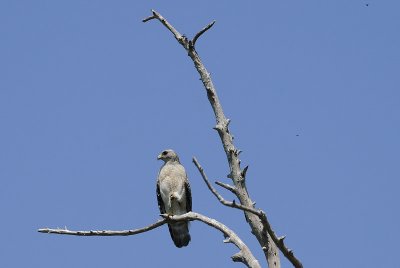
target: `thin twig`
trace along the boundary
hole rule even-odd
[[[182,221],[200,221],[222,232],[225,238],[224,243],[233,243],[239,250],[239,252],[232,256],[232,260],[244,263],[248,267],[255,268],[259,268],[261,267],[245,243],[240,239],[238,235],[222,223],[201,214],[193,212],[189,212],[185,214],[172,216],[166,214],[162,214],[163,219],[156,222],[148,226],[142,228],[131,230],[113,231],[109,230],[83,231],[74,231],[66,229],[59,229],[61,228],[54,229],[46,228],[38,229],[38,232],[42,233],[66,235],[83,236],[125,236],[134,235],[152,230],[169,222]]]
[[[146,22],[153,19],[156,19],[156,16],[152,15],[154,16],[150,16],[142,20],[142,22]]]
[[[224,183],[223,183],[219,181],[215,181],[215,184],[219,185],[219,186],[228,190],[234,194],[236,194],[236,192],[237,192],[235,187],[231,185]]]
[[[194,48],[196,41],[197,43],[197,39],[208,30],[214,25],[216,21],[214,20],[205,27],[200,31],[196,34],[191,43]]]

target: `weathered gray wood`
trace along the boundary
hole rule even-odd
[[[189,212],[181,215],[175,216],[164,214],[161,215],[164,219],[158,221],[152,224],[142,228],[130,230],[115,231],[111,230],[102,230],[80,231],[73,231],[66,228],[62,229],[59,228],[55,229],[46,228],[38,229],[38,232],[52,234],[83,236],[128,236],[150,231],[169,222],[182,221],[200,221],[222,232],[225,238],[222,242],[227,243],[233,243],[240,251],[232,256],[232,260],[236,262],[243,262],[247,267],[254,268],[261,268],[257,259],[253,255],[247,246],[239,237],[239,236],[225,225],[216,220],[195,212]]]

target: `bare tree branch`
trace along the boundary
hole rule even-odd
[[[193,47],[194,47],[198,38],[204,33],[208,30],[214,25],[216,21],[215,20],[209,24],[196,34],[191,43]]]
[[[278,247],[287,259],[292,263],[294,267],[299,268],[303,267],[300,261],[294,256],[293,251],[286,247],[284,243],[285,236],[277,237],[270,224],[264,211],[256,209],[252,207],[248,207],[238,204],[234,202],[226,201],[210,183],[204,170],[195,157],[194,156],[193,162],[199,171],[202,177],[209,189],[220,202],[222,204],[226,206],[238,209],[249,212],[259,217],[264,227],[264,231],[268,232],[268,233]]]
[[[168,30],[172,32],[177,40],[185,49],[192,60],[200,76],[207,93],[207,96],[213,110],[216,120],[216,124],[215,128],[219,134],[224,150],[226,154],[230,169],[230,173],[228,177],[231,178],[237,190],[236,196],[237,196],[241,204],[246,207],[251,207],[253,202],[248,194],[245,182],[245,171],[240,169],[240,161],[239,157],[240,151],[233,145],[233,136],[231,135],[228,127],[230,122],[225,116],[216,91],[211,78],[210,74],[205,67],[202,62],[194,47],[189,44],[193,43],[183,36],[158,13],[152,9],[153,16],[161,22]],[[280,261],[278,249],[274,242],[269,236],[269,234],[265,235],[263,224],[258,216],[245,210],[245,217],[264,252],[270,268],[280,268]]]
[[[167,216],[170,220],[177,221],[188,219],[191,220],[198,220],[203,222],[210,226],[215,228],[219,230],[223,233],[225,238],[223,243],[233,243],[240,251],[231,257],[234,262],[241,262],[245,264],[249,267],[261,267],[247,246],[233,231],[223,224],[213,219],[211,219],[198,213],[190,212],[179,216]]]
[[[150,16],[142,20],[142,22],[146,22],[153,19],[156,19],[156,16],[152,15],[154,16]]]
[[[195,212],[188,212],[188,213],[174,216],[165,214],[160,215],[164,218],[148,226],[142,228],[131,230],[113,231],[109,230],[83,231],[74,231],[66,229],[52,229],[46,228],[38,229],[38,232],[52,234],[56,234],[80,236],[125,236],[134,235],[152,230],[169,222],[182,221],[200,221],[222,232],[225,238],[223,242],[226,243],[233,243],[240,251],[231,257],[234,262],[241,262],[248,267],[255,268],[259,268],[261,267],[245,243],[238,237],[236,233],[223,224],[216,220]]]
[[[216,181],[215,184],[219,185],[221,187],[226,189],[230,191],[234,194],[236,194],[236,189],[235,187],[225,183],[219,182],[221,181]]]
[[[55,234],[69,235],[80,236],[125,236],[134,235],[152,230],[163,225],[169,221],[166,219],[162,219],[148,226],[142,228],[131,230],[111,231],[113,230],[102,230],[80,231],[76,231],[68,230],[67,228],[63,229],[57,228],[58,229],[54,229],[46,228],[38,229],[38,232],[42,233]]]
[[[230,207],[235,208],[255,214],[259,211],[251,207],[247,207],[240,204],[237,204],[234,200],[233,202],[227,201],[221,196],[211,184],[208,180],[208,179],[203,169],[195,157],[194,156],[193,161],[193,162],[198,169],[204,181],[208,187],[209,189],[223,205]]]
[[[186,46],[188,50],[189,46],[189,42],[186,37],[185,37],[178,32],[168,21],[157,12],[155,10],[151,10],[153,14],[153,15],[142,20],[142,22],[146,22],[153,19],[156,19],[160,21],[174,36],[177,41],[186,48]]]

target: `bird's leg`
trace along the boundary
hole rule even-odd
[[[176,213],[180,214],[179,212],[183,197],[177,193],[175,192],[173,193],[171,193],[169,197],[170,201],[171,208],[172,214],[173,215],[177,215]]]
[[[168,214],[172,216],[173,214],[174,216],[174,208],[175,204],[178,199],[178,195],[177,197],[176,193],[171,193],[169,196],[169,207],[171,208],[171,212]]]
[[[179,198],[179,197],[176,193],[172,193],[171,195],[170,193],[169,199],[172,203],[173,200],[177,200],[179,202],[181,198]]]

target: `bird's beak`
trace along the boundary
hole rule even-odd
[[[160,160],[161,158],[161,154],[157,156],[157,160]]]

